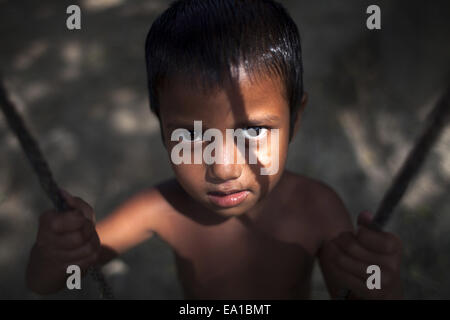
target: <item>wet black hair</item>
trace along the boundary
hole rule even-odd
[[[201,84],[204,89],[220,86],[237,68],[242,67],[251,78],[262,75],[277,76],[285,87],[284,93],[289,104],[291,120],[290,128],[292,135],[293,126],[303,93],[303,84],[302,75],[303,71],[300,36],[295,23],[282,5],[272,0],[177,0],[154,21],[147,35],[145,47],[150,105],[151,110],[159,117],[158,89],[175,75],[182,75],[189,78],[189,83]]]

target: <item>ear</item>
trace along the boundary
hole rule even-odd
[[[301,100],[299,109],[297,111],[296,116],[295,114],[294,128],[291,139],[291,142],[296,135],[300,126],[300,120],[302,116],[304,110],[307,104],[308,100],[308,96],[307,92],[304,92]]]

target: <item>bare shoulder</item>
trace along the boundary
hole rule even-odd
[[[311,219],[323,232],[323,240],[327,240],[333,238],[343,231],[352,230],[352,225],[350,216],[346,208],[344,203],[336,191],[332,187],[321,181],[299,174],[288,172],[288,176],[298,195],[295,199],[305,210],[308,214],[308,219]]]

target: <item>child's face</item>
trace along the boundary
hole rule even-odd
[[[241,74],[239,80],[227,82],[223,87],[207,92],[190,85],[182,79],[173,80],[170,84],[161,89],[159,94],[161,123],[165,144],[170,156],[173,148],[179,141],[171,141],[171,134],[175,129],[182,128],[193,130],[194,121],[202,120],[202,129],[216,128],[223,134],[223,151],[213,155],[224,160],[220,163],[206,164],[204,160],[199,164],[172,164],[177,179],[188,194],[203,205],[217,213],[226,216],[235,216],[247,212],[266,196],[275,186],[283,173],[289,142],[289,124],[290,116],[288,104],[284,96],[280,81],[266,78],[252,83],[245,74]],[[248,127],[255,128],[257,136],[267,134],[267,148],[259,147],[256,152],[258,159],[257,164],[249,164],[249,158],[247,153],[244,164],[237,161],[238,149],[235,143],[231,144],[234,149],[234,158],[225,146],[226,129],[243,129],[245,133]],[[261,167],[271,166],[274,160],[275,148],[278,148],[278,169],[273,175],[261,175]],[[191,147],[193,160],[194,144],[200,144],[203,151],[210,142],[200,140],[195,142],[187,142]],[[275,133],[272,129],[278,129],[278,138],[274,141],[269,137]]]

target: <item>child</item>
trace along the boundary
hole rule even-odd
[[[338,297],[344,289],[350,289],[354,298],[401,298],[400,266],[401,242],[395,235],[369,229],[371,216],[366,211],[359,216],[357,233],[353,229],[350,217],[338,195],[329,187],[313,179],[284,170],[289,143],[297,131],[308,97],[303,91],[300,38],[296,25],[281,5],[269,0],[187,0],[174,2],[153,24],[146,40],[148,84],[151,108],[160,121],[162,139],[171,159],[176,178],[133,196],[105,219],[96,225],[93,210],[86,202],[64,191],[64,195],[74,209],[61,214],[51,210],[42,214],[36,242],[31,252],[26,281],[33,291],[43,294],[59,291],[65,284],[66,266],[75,264],[86,270],[89,265],[102,264],[146,240],[156,233],[171,246],[175,254],[178,273],[186,298],[229,299],[288,299],[308,297],[313,263],[318,258],[331,298]],[[235,146],[215,149],[211,154],[215,161],[174,163],[172,150],[180,143],[205,151],[212,142],[194,129],[194,121],[201,121],[204,129],[214,129],[225,136],[226,129],[241,129],[248,150],[250,141],[258,141],[277,133],[277,139],[254,150],[258,158],[257,163],[241,162],[236,159],[243,151]],[[368,265],[379,265],[381,272],[381,289],[368,290],[366,283]],[[261,169],[273,163],[276,149],[278,169],[267,175],[261,174]],[[176,140],[172,135],[177,128],[189,133]],[[223,142],[216,138],[216,146]]]

